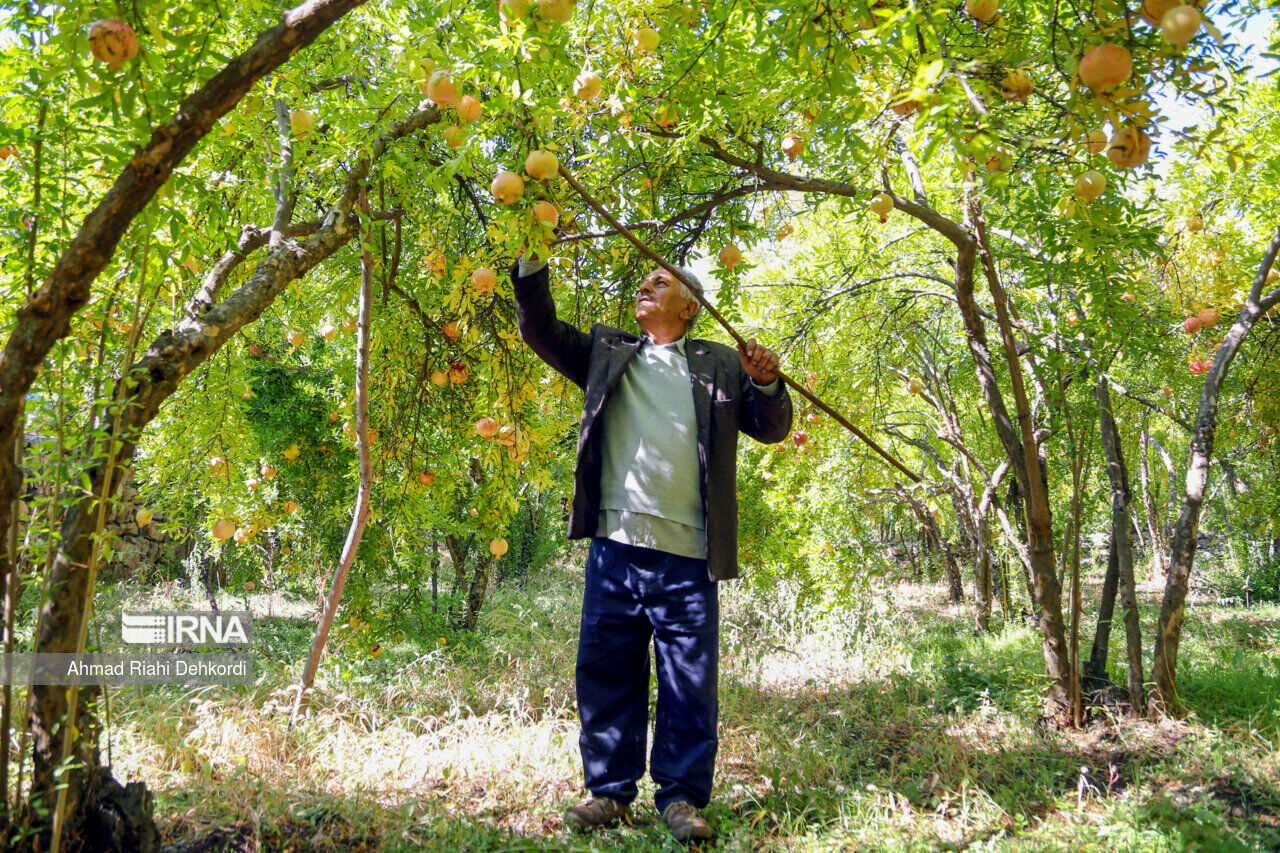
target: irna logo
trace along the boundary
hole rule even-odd
[[[250,611],[170,611],[148,613],[122,612],[121,636],[124,643],[132,644],[246,647],[250,645],[250,633],[252,617]]]

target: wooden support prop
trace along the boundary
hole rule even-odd
[[[599,203],[574,177],[561,162],[558,168],[560,174],[573,189],[600,215],[615,229],[645,255],[668,271],[688,288],[711,315],[730,335],[741,349],[745,349],[746,341],[725,319],[706,298],[701,289],[678,268],[663,258],[643,241],[637,237]],[[777,374],[781,380],[840,424],[913,482],[918,483],[922,480],[896,458],[808,389],[779,369]]]

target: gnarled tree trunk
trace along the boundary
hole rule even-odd
[[[1273,290],[1264,297],[1261,289],[1280,249],[1280,229],[1277,230],[1247,297],[1235,322],[1227,332],[1212,367],[1206,376],[1194,425],[1184,498],[1178,520],[1174,528],[1169,572],[1162,603],[1155,643],[1153,674],[1156,686],[1151,697],[1153,708],[1158,712],[1176,714],[1182,711],[1176,688],[1177,656],[1185,613],[1185,602],[1196,549],[1198,528],[1214,445],[1219,396],[1229,367],[1245,338],[1259,318],[1280,302],[1280,289]]]

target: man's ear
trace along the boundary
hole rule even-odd
[[[680,311],[680,316],[687,321],[691,320],[695,313],[697,312],[699,304],[695,298],[687,301],[686,306]]]

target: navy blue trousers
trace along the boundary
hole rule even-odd
[[[653,640],[658,686],[654,738],[648,769],[657,787],[655,799],[659,812],[678,799],[703,809],[709,801],[717,749],[718,685],[718,592],[705,561],[595,537],[589,548],[576,670],[577,699],[582,728],[579,739],[586,786],[593,794],[629,803],[637,797],[637,782],[644,772],[649,703],[649,644]]]

